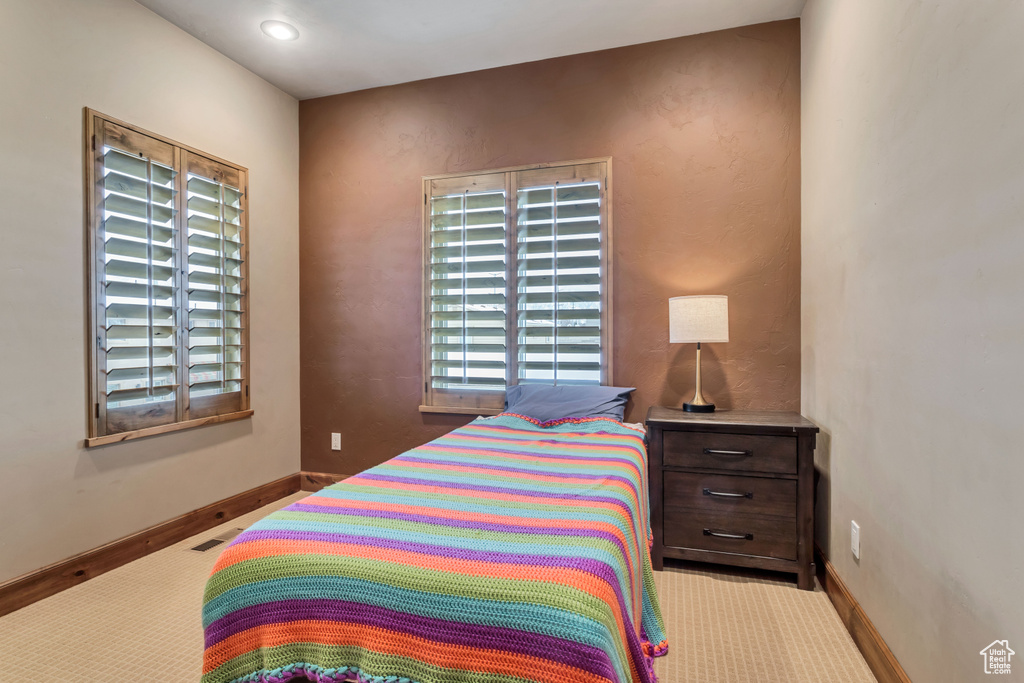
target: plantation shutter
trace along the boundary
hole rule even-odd
[[[100,227],[94,234],[94,251],[97,389],[96,417],[105,424],[105,433],[117,433],[176,422],[179,418],[180,402],[178,317],[175,302],[180,285],[176,222],[176,151],[173,146],[104,120],[96,129],[98,152],[95,156],[96,219]]]
[[[606,262],[604,194],[606,163],[521,171],[514,174],[517,206],[517,266],[516,270],[517,300],[517,384],[601,384],[605,381],[604,348],[603,340],[607,329],[604,303]]]
[[[505,174],[487,174],[450,180],[435,180],[427,183],[425,197],[428,220],[427,241],[428,352],[425,361],[429,368],[426,383],[427,393],[441,405],[492,408],[501,407],[506,382],[507,338],[507,192]]]
[[[247,349],[243,341],[246,324],[245,201],[245,172],[192,153],[185,152],[187,200],[187,375],[189,416],[193,419],[243,410],[247,389]]]
[[[90,263],[91,397],[88,446],[92,446],[252,415],[248,399],[247,214],[247,171],[89,110],[86,119],[86,138],[91,160],[86,169]]]
[[[424,402],[419,409],[429,412],[497,413],[503,408],[505,387],[515,384],[607,384],[610,378],[609,252],[608,160],[460,176],[454,175],[424,179],[425,256],[424,303]]]

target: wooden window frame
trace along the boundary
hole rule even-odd
[[[99,446],[207,425],[249,418],[254,414],[250,402],[249,329],[248,252],[248,170],[244,167],[89,108],[84,108],[84,134],[85,217],[88,288],[87,301],[89,345],[88,362],[89,403],[87,447]],[[176,356],[176,375],[180,380],[175,402],[175,419],[168,423],[106,434],[106,403],[105,354],[99,329],[106,321],[105,299],[99,295],[104,284],[103,207],[100,198],[103,180],[103,145],[98,143],[107,124],[126,130],[138,146],[163,144],[173,148],[173,167],[176,172],[175,228],[186,242],[185,251],[179,250],[174,273],[175,291],[172,306],[175,312]],[[240,207],[242,212],[239,229],[240,287],[240,362],[243,368],[238,399],[227,408],[221,398],[230,394],[215,394],[204,398],[204,407],[194,410],[190,403],[188,376],[188,293],[181,284],[182,275],[188,272],[187,249],[188,227],[187,194],[188,172],[195,166],[206,169],[208,174],[221,182],[234,181],[241,192]]]
[[[601,266],[601,346],[602,352],[601,385],[610,385],[613,376],[612,245],[612,157],[597,157],[570,161],[516,166],[475,171],[423,176],[422,181],[423,198],[421,224],[422,234],[421,325],[422,381],[420,413],[479,415],[494,415],[502,413],[505,391],[490,391],[468,392],[461,405],[445,405],[439,402],[445,392],[433,389],[431,379],[431,267],[430,259],[431,239],[431,221],[430,198],[433,183],[440,181],[457,186],[460,180],[494,174],[505,174],[506,218],[506,321],[516,319],[516,308],[518,203],[515,196],[519,173],[551,169],[553,176],[557,176],[560,169],[598,164],[604,164],[601,192],[601,209],[602,235],[600,260]],[[517,325],[506,323],[506,387],[519,380],[516,366],[518,339]]]

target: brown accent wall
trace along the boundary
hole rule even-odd
[[[421,415],[421,176],[610,155],[613,159],[613,243],[614,383],[637,387],[626,418],[640,422],[651,404],[678,405],[692,394],[695,346],[668,344],[668,297],[710,292],[730,296],[731,342],[704,347],[704,394],[723,408],[798,409],[800,364],[799,142],[800,38],[796,19],[303,101],[300,105],[300,228],[302,469],[354,474],[467,422],[467,416]],[[341,453],[329,450],[331,431],[342,433]]]

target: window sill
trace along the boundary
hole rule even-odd
[[[442,406],[420,405],[419,412],[423,413],[446,414],[454,414],[484,416],[491,416],[500,414],[504,410],[500,409],[496,409],[469,407],[454,407]]]
[[[171,432],[194,428],[203,426],[249,418],[254,414],[254,410],[244,410],[231,413],[142,429],[103,436],[87,438],[84,443],[87,448],[143,438]]]

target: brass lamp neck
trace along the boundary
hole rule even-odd
[[[697,341],[696,362],[696,367],[695,390],[694,397],[683,405],[684,410],[692,412],[712,412],[715,408],[714,404],[709,402],[703,397],[702,390],[701,361],[701,344]]]
[[[695,396],[689,403],[692,405],[708,405],[702,394],[701,354],[701,343],[697,342],[696,361]]]

